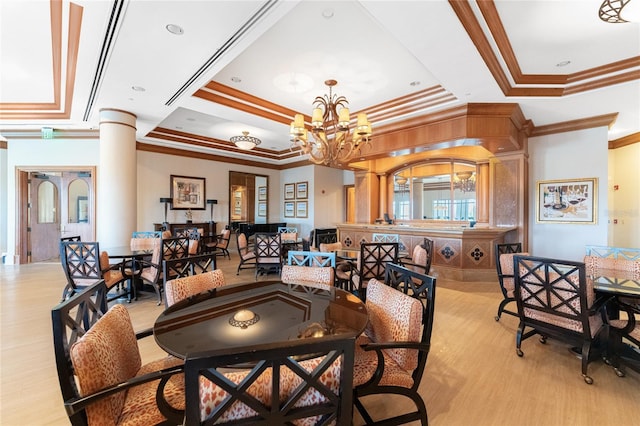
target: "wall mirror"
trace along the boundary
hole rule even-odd
[[[88,201],[89,187],[87,182],[81,179],[75,179],[69,184],[68,191],[68,211],[69,216],[68,223],[84,223],[88,222],[89,216]]]
[[[476,165],[471,163],[452,161],[435,161],[414,165],[397,171],[392,175],[393,193],[393,214],[395,220],[425,220],[448,221],[476,221]]]
[[[231,226],[235,229],[237,223],[267,223],[269,194],[268,176],[239,172],[229,171],[229,215]]]

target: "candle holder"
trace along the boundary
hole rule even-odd
[[[165,197],[161,197],[160,200],[161,203],[164,203],[164,220],[163,225],[165,226],[165,230],[168,224],[167,219],[167,213],[168,205],[172,203],[172,199],[170,198]]]

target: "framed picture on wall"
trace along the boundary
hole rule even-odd
[[[308,182],[300,182],[296,183],[296,199],[307,199],[308,195]]]
[[[307,209],[308,205],[307,201],[297,201],[296,204],[296,217],[301,218],[307,218],[308,214]]]
[[[176,210],[205,210],[205,197],[206,189],[205,187],[206,179],[204,178],[170,175],[170,187],[172,203],[171,204],[171,209]]]
[[[292,202],[285,202],[284,205],[284,217],[295,217],[295,212],[294,207],[295,209],[295,202],[291,201]]]
[[[259,201],[258,206],[258,216],[261,217],[266,217],[267,215],[267,203],[262,201]]]
[[[591,224],[597,223],[597,178],[583,178],[585,179],[537,181],[536,222],[541,223],[568,223]]]
[[[288,184],[284,184],[284,199],[286,200],[290,200],[295,199],[295,184],[293,183],[286,183]]]
[[[267,199],[267,187],[265,186],[262,186],[258,187],[258,200],[261,201],[266,201]]]

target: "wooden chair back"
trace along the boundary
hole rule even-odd
[[[208,424],[237,424],[239,420],[244,424],[303,424],[326,425],[332,424],[347,425],[352,422],[352,395],[354,348],[354,337],[325,336],[321,338],[299,339],[275,345],[265,345],[229,350],[221,350],[187,355],[185,366],[185,387],[186,405],[185,426]],[[250,370],[230,372],[227,367],[238,364],[249,366]],[[221,394],[226,394],[227,399],[217,398]],[[199,401],[206,401],[202,408]]]
[[[327,267],[325,266],[335,267],[336,263],[336,254],[331,252],[300,251],[295,251],[292,250],[288,252],[287,265],[306,266]]]

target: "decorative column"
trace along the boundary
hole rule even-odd
[[[105,108],[100,110],[100,140],[99,151],[100,155],[97,188],[97,239],[100,243],[101,248],[129,245],[132,232],[136,230],[137,224],[137,166],[136,143],[136,115],[125,111]]]
[[[378,173],[379,181],[379,195],[380,199],[379,206],[379,210],[377,218],[382,218],[384,213],[390,211],[387,204],[388,196],[387,177],[386,173]]]

